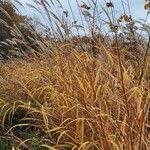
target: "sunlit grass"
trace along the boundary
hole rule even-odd
[[[55,51],[52,56],[46,56],[41,60],[37,59],[33,60],[15,60],[12,62],[5,63],[1,69],[2,74],[1,77],[1,86],[0,93],[3,105],[1,110],[2,125],[5,126],[7,119],[10,122],[20,108],[24,110],[26,114],[22,119],[19,113],[18,116],[22,121],[18,121],[18,123],[7,126],[7,134],[20,126],[26,126],[25,130],[27,130],[28,126],[33,126],[40,129],[44,137],[47,137],[49,142],[40,145],[56,149],[59,147],[69,147],[75,149],[126,149],[130,148],[139,149],[139,147],[149,149],[149,142],[147,128],[147,121],[149,102],[149,90],[147,89],[147,82],[144,78],[140,85],[136,84],[138,83],[134,78],[136,77],[135,68],[128,64],[122,59],[123,75],[124,84],[126,91],[127,103],[124,98],[124,94],[120,77],[120,72],[118,63],[113,55],[104,48],[103,53],[105,60],[101,61],[101,57],[95,58],[89,53],[79,52],[68,47],[62,46],[60,51]],[[127,119],[129,114],[130,120]],[[51,141],[50,146],[48,143]]]
[[[42,38],[43,40],[36,38],[31,40],[37,44],[36,50],[28,45],[28,50],[29,54],[22,57],[12,57],[8,60],[2,60],[0,63],[0,127],[2,143],[6,141],[7,146],[13,150],[32,149],[36,149],[41,150],[45,149],[52,150],[146,150],[150,149],[150,143],[149,132],[150,128],[149,117],[150,92],[149,83],[149,65],[150,61],[149,50],[150,38],[149,33],[150,27],[146,21],[142,24],[142,32],[139,27],[136,31],[134,21],[131,16],[125,14],[119,18],[115,18],[115,14],[113,3],[106,3],[107,8],[102,8],[107,18],[108,22],[103,20],[108,28],[108,35],[101,32],[101,28],[98,32],[94,27],[99,27],[101,21],[96,14],[91,12],[99,12],[97,6],[94,2],[84,3],[80,6],[77,0],[81,19],[81,25],[73,18],[75,28],[78,34],[80,30],[85,30],[85,37],[83,34],[77,36],[72,33],[72,27],[69,28],[69,21],[66,11],[61,7],[64,16],[56,16],[59,10],[51,11],[51,4],[55,9],[58,4],[52,1],[48,4],[45,0],[40,3],[34,2],[44,8],[50,23],[50,29],[53,34]],[[19,32],[16,26],[13,30],[17,32],[16,41]],[[39,10],[33,5],[27,5],[43,13]],[[118,24],[117,19],[122,19]],[[23,35],[19,35],[23,40]]]

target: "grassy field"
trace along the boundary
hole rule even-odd
[[[150,39],[143,35],[147,32],[149,36],[150,27],[146,20],[142,25],[142,32],[137,32],[132,30],[128,30],[129,37],[133,37],[127,42],[125,31],[120,32],[119,28],[123,28],[123,25],[117,26],[113,24],[114,16],[108,21],[112,36],[100,35],[96,35],[93,28],[93,22],[89,25],[91,34],[87,36],[74,37],[68,38],[69,34],[64,32],[64,29],[59,30],[60,36],[57,37],[57,41],[54,41],[50,38],[40,42],[40,47],[38,52],[31,48],[31,52],[32,57],[12,58],[9,60],[2,60],[0,64],[0,150],[92,150],[150,150],[150,118],[149,114],[150,98],[150,62],[149,47]],[[125,15],[121,18],[127,25],[131,25],[133,22],[129,16]],[[80,7],[88,10],[86,3]],[[107,4],[107,9],[114,9],[112,7]],[[109,15],[109,11],[105,10],[105,14]],[[121,32],[123,36],[123,39],[119,37]],[[96,6],[94,10],[98,9]],[[95,20],[94,16],[92,19]]]

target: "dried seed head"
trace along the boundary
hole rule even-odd
[[[107,2],[106,5],[108,7],[114,7],[113,3],[111,2]]]
[[[64,14],[67,18],[68,16],[68,11],[63,11]]]
[[[116,32],[118,30],[118,26],[116,25],[110,24],[109,26],[111,30],[111,32]]]
[[[119,16],[121,17],[117,20],[120,22],[124,21],[127,22],[131,22],[133,20],[132,17],[133,16],[129,16],[125,14],[126,15]]]
[[[145,10],[150,9],[150,2],[149,2],[145,4],[144,7]]]
[[[83,2],[83,5],[82,3],[81,8],[83,8],[89,10],[90,8],[87,4]]]
[[[82,14],[86,17],[92,17],[90,12],[88,11],[83,11]]]

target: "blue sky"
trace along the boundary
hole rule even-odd
[[[131,13],[134,18],[134,19],[138,20],[140,19],[144,19],[146,15],[147,11],[145,9],[144,11],[144,6],[145,0],[129,0],[130,5]],[[33,9],[26,7],[28,6],[25,6],[26,3],[30,3],[33,4],[33,0],[17,0],[19,1],[23,4],[24,4],[26,11],[25,11],[20,7],[17,5],[17,6],[19,9],[23,14],[27,14],[29,16],[38,18],[38,16],[41,21],[42,19],[42,17],[35,12],[31,10]],[[118,12],[116,13],[120,14],[123,14],[123,10],[121,6],[121,0],[113,0],[112,1],[114,4],[115,8]],[[74,13],[76,18],[78,19],[78,14],[79,16],[77,8],[76,0],[69,0],[73,9]],[[66,10],[69,8],[68,4],[68,0],[60,0]],[[104,0],[97,0],[99,1],[101,6],[105,6]],[[78,0],[79,2],[83,1],[85,2],[88,0]],[[128,0],[122,0],[125,4],[127,1]],[[150,22],[150,16],[147,21]],[[109,0],[105,0],[108,2],[109,2]],[[54,2],[57,0],[53,0]],[[127,6],[126,9],[127,11]],[[50,0],[46,0],[48,1]]]

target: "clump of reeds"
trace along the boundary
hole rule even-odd
[[[149,112],[150,93],[149,84],[149,40],[142,40],[142,33],[138,35],[132,16],[128,15],[124,7],[124,14],[119,17],[119,23],[117,18],[115,18],[114,5],[112,2],[106,3],[106,8],[101,9],[105,12],[109,21],[108,25],[112,34],[109,37],[101,34],[100,29],[98,35],[95,28],[100,26],[97,14],[99,10],[97,1],[82,3],[80,7],[78,0],[77,2],[82,21],[82,26],[78,25],[70,7],[70,12],[72,13],[74,25],[78,33],[80,33],[79,27],[84,29],[86,36],[79,35],[75,37],[71,29],[68,19],[68,11],[64,10],[60,2],[53,3],[49,3],[45,0],[41,0],[41,2],[36,1],[36,4],[41,6],[46,11],[50,26],[51,35],[44,41],[38,41],[40,52],[31,48],[31,54],[32,58],[28,58],[24,59],[16,58],[6,62],[1,63],[0,78],[1,125],[4,133],[4,137],[9,139],[12,147],[19,149],[33,149],[33,147],[44,149],[61,150],[73,149],[86,150],[124,150],[150,149],[149,128],[149,124],[148,120]],[[64,16],[57,17],[59,10],[51,11],[51,4],[55,7],[60,4]],[[149,27],[145,21],[141,32],[145,32],[145,27],[149,32]],[[37,7],[29,6],[41,12]],[[31,134],[33,130],[38,134]],[[142,48],[139,42],[144,43]],[[124,23],[126,23],[127,28],[124,28]]]

